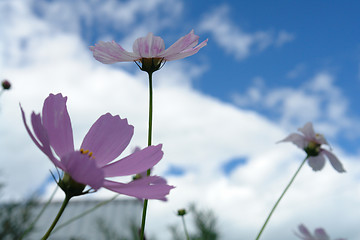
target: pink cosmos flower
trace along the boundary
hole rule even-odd
[[[110,42],[105,42],[101,41],[90,48],[95,59],[105,64],[110,64],[118,62],[128,62],[137,61],[142,63],[141,69],[145,71],[149,71],[153,72],[159,69],[161,65],[164,61],[170,61],[184,58],[195,54],[203,47],[207,44],[208,39],[199,44],[198,45],[199,36],[195,35],[193,29],[190,33],[182,37],[167,49],[165,51],[165,46],[164,41],[161,37],[155,36],[151,32],[145,37],[143,37],[136,39],[133,45],[133,52],[129,52],[123,49],[119,44],[114,41]]]
[[[39,148],[54,164],[58,168],[62,170],[76,182],[84,185],[89,185],[92,189],[97,190],[102,187],[118,193],[141,198],[166,200],[165,197],[173,187],[166,184],[165,180],[157,176],[151,176],[127,183],[122,183],[109,180],[107,178],[119,176],[123,176],[136,174],[152,167],[160,161],[163,155],[161,144],[156,146],[150,146],[134,153],[117,161],[112,161],[122,153],[129,143],[133,134],[133,126],[129,125],[126,119],[121,119],[118,115],[113,116],[109,113],[102,115],[92,126],[83,141],[79,150],[74,150],[73,135],[72,128],[66,105],[67,97],[63,97],[60,93],[56,95],[50,94],[48,98],[44,101],[42,116],[33,112],[31,116],[31,122],[34,134],[32,133],[27,124],[23,109],[21,108],[23,120],[27,131],[33,141]]]
[[[327,234],[324,229],[320,228],[315,229],[314,234],[313,236],[306,227],[302,224],[298,227],[300,234],[295,232],[295,235],[301,239],[306,240],[330,240],[330,238]],[[337,240],[345,240],[344,238],[340,238],[338,239],[334,239]]]
[[[292,142],[297,146],[305,151],[308,155],[308,163],[314,171],[319,171],[324,167],[325,163],[325,156],[327,157],[332,165],[336,171],[341,172],[346,172],[338,158],[330,151],[321,147],[321,145],[329,145],[327,141],[323,135],[315,133],[312,123],[308,121],[303,128],[297,129],[303,134],[293,133],[289,135],[289,136],[279,142]]]

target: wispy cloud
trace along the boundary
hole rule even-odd
[[[205,32],[209,32],[212,34],[214,41],[227,51],[226,52],[233,55],[239,60],[246,58],[253,53],[260,52],[271,46],[279,47],[286,43],[294,40],[294,35],[283,30],[279,32],[267,31],[244,32],[240,26],[229,18],[231,14],[230,8],[226,5],[219,6],[205,15],[199,25],[199,29]]]
[[[324,127],[327,126],[327,133],[336,136],[340,133],[352,138],[356,136],[360,138],[360,129],[355,127],[358,120],[353,116],[350,115],[349,103],[339,87],[335,83],[335,78],[330,73],[324,72],[320,72],[302,84],[298,88],[292,87],[282,87],[274,89],[268,89],[265,85],[265,81],[260,78],[256,78],[253,85],[247,89],[244,94],[234,93],[232,97],[234,102],[240,106],[253,108],[259,110],[264,110],[270,112],[276,113],[276,119],[283,125],[292,128],[300,125],[308,121],[315,121],[321,123]]]

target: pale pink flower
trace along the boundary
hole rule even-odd
[[[292,142],[297,146],[305,151],[308,155],[308,163],[314,171],[319,171],[324,167],[325,163],[325,156],[327,157],[332,165],[336,171],[341,172],[346,172],[338,158],[330,151],[321,147],[321,145],[329,145],[327,141],[323,135],[319,134],[314,131],[312,123],[308,121],[303,128],[297,129],[303,134],[293,133],[289,135],[289,136],[279,142]]]
[[[53,163],[58,168],[65,172],[64,178],[69,176],[78,183],[85,185],[89,185],[92,189],[97,190],[102,187],[118,193],[145,199],[155,199],[166,200],[165,197],[173,187],[166,184],[166,182],[163,178],[156,176],[151,176],[127,183],[122,183],[106,179],[112,177],[132,175],[146,170],[152,167],[162,159],[163,153],[161,149],[163,145],[151,146],[147,147],[117,161],[112,161],[121,154],[128,145],[133,135],[133,126],[129,125],[126,119],[122,119],[118,116],[113,116],[109,113],[103,115],[94,123],[85,137],[81,145],[80,150],[75,150],[73,140],[73,133],[70,119],[66,105],[67,97],[63,97],[60,93],[56,95],[50,94],[48,98],[44,101],[42,116],[33,112],[31,116],[31,122],[34,134],[32,133],[27,124],[23,109],[21,108],[23,120],[27,131],[33,141],[37,146]],[[80,195],[82,190],[80,185]]]
[[[307,228],[302,224],[298,227],[300,233],[295,232],[295,235],[301,239],[304,240],[330,240],[330,238],[327,234],[324,229],[320,228],[315,229],[314,234],[311,234]],[[340,238],[338,239],[334,239],[337,240],[345,240],[344,238]]]
[[[150,32],[147,36],[136,39],[133,45],[133,52],[129,52],[123,49],[119,44],[114,41],[110,42],[105,42],[101,41],[93,46],[90,47],[94,57],[99,61],[105,64],[110,64],[118,62],[131,62],[133,61],[142,63],[141,70],[153,72],[158,70],[164,61],[170,61],[184,58],[195,54],[203,47],[207,44],[207,39],[199,44],[198,45],[199,36],[195,35],[193,29],[190,33],[182,37],[173,44],[167,49],[165,49],[164,41],[161,37],[155,36]]]

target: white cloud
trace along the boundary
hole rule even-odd
[[[249,239],[255,236],[272,205],[304,156],[303,152],[289,144],[276,145],[275,142],[288,134],[282,128],[255,112],[242,110],[196,91],[191,86],[192,80],[208,70],[207,66],[190,66],[184,61],[165,64],[164,68],[154,74],[155,83],[154,96],[154,143],[164,143],[165,157],[154,170],[161,175],[172,164],[186,169],[185,175],[180,177],[168,176],[169,183],[178,186],[170,195],[167,203],[150,201],[147,226],[149,231],[162,240],[169,240],[166,227],[170,224],[180,222],[174,213],[177,209],[185,207],[191,202],[213,209],[219,217],[222,239]],[[26,196],[38,187],[47,177],[52,165],[30,140],[21,121],[19,106],[20,101],[28,117],[32,110],[40,112],[43,100],[51,92],[61,92],[68,97],[68,109],[72,119],[76,145],[79,146],[83,137],[93,122],[103,113],[110,112],[127,118],[135,127],[135,135],[126,154],[136,145],[145,146],[147,129],[147,102],[148,94],[146,74],[141,72],[134,74],[96,62],[78,34],[54,29],[51,22],[37,17],[24,5],[12,6],[12,14],[7,16],[12,25],[4,26],[3,43],[9,46],[0,56],[6,56],[8,61],[2,64],[2,72],[13,84],[13,89],[2,96],[0,118],[1,179],[6,183],[5,198],[12,199]],[[360,203],[357,177],[360,170],[355,160],[335,148],[349,173],[338,175],[327,163],[324,172],[314,173],[306,165],[281,205],[264,234],[264,239],[288,239],[293,237],[292,231],[302,222],[310,226],[318,224],[328,229],[334,229],[331,235],[344,236],[344,232],[352,239],[359,239],[356,211],[351,210]],[[320,75],[313,81],[316,91],[338,97],[333,84],[326,76]],[[222,163],[237,157],[247,158],[248,165],[237,166],[228,178],[221,171]],[[291,100],[274,97],[275,106]],[[108,192],[102,191],[90,197],[113,196]],[[349,223],[344,226],[338,227],[335,217]],[[340,108],[328,110],[335,116],[341,112]],[[264,86],[260,78],[257,87],[263,92],[260,86]],[[254,100],[259,101],[259,94],[254,94]],[[28,44],[21,45],[21,39]]]
[[[262,51],[272,45],[278,46],[278,47],[294,39],[294,35],[285,31],[281,31],[275,34],[271,31],[257,31],[253,33],[248,33],[244,31],[235,23],[230,20],[228,16],[230,12],[230,7],[225,5],[218,7],[205,15],[199,25],[199,30],[212,33],[214,41],[226,50],[227,53],[232,54],[239,60],[243,59],[254,53]]]
[[[349,104],[346,97],[344,96],[339,87],[336,86],[334,76],[326,72],[320,72],[297,88],[285,87],[274,89],[268,89],[263,82],[260,85],[256,79],[253,84],[244,94],[234,93],[232,97],[234,102],[240,106],[247,107],[256,107],[262,110],[270,111],[277,114],[277,121],[282,125],[289,129],[294,129],[308,121],[317,122],[320,130],[326,131],[330,137],[334,137],[342,134],[350,138],[360,137],[360,129],[356,127],[357,119],[349,115]]]

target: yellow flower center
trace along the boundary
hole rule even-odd
[[[90,156],[89,157],[89,158],[95,158],[93,157],[92,157],[93,153],[94,152],[90,152],[89,150],[80,149],[80,153],[86,155]]]

